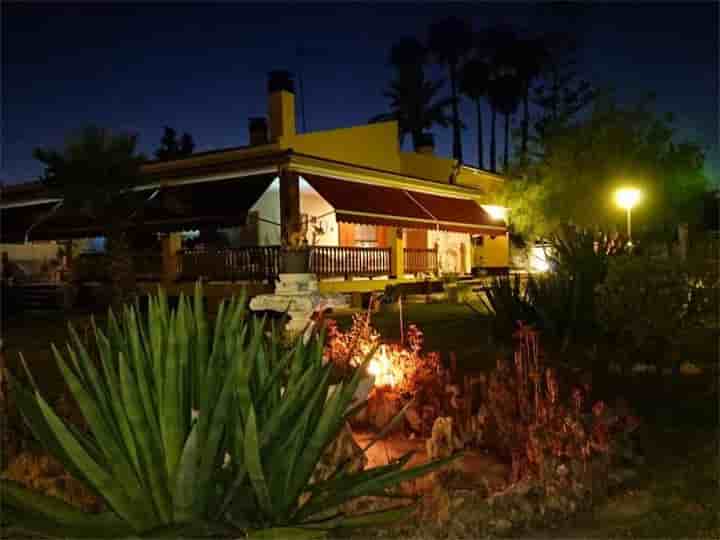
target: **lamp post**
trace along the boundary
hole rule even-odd
[[[615,195],[617,205],[626,210],[627,218],[627,233],[630,247],[632,247],[631,213],[632,209],[639,201],[641,197],[641,193],[639,189],[633,188],[622,188],[617,191]]]

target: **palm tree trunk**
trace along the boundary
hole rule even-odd
[[[490,160],[491,170],[496,173],[496,119],[497,113],[496,109],[492,106],[491,125],[491,137]]]
[[[481,101],[479,98],[476,100],[477,120],[477,129],[478,133],[477,137],[478,151],[478,168],[483,170],[484,166],[484,152],[483,135],[482,116]]]
[[[504,140],[504,171],[506,175],[508,171],[509,161],[509,134],[510,124],[509,120],[510,118],[510,114],[505,113]]]
[[[114,309],[119,309],[124,304],[130,301],[134,298],[136,291],[136,279],[132,257],[132,253],[130,243],[126,233],[121,227],[112,225],[108,232],[106,245],[109,261],[112,298],[112,304]]]
[[[452,64],[449,66],[450,70],[450,75],[452,99],[453,131],[453,157],[462,163],[462,151],[459,113],[458,103],[457,80],[456,68]]]
[[[529,131],[529,85],[526,85],[523,97],[523,113],[522,132],[521,157],[524,164],[527,159]]]

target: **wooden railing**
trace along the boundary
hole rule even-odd
[[[404,248],[404,268],[406,273],[416,274],[421,273],[436,273],[438,269],[438,254],[436,249]]]
[[[209,280],[222,281],[235,281],[242,280],[255,281],[274,280],[280,271],[280,246],[249,246],[236,248],[227,248],[216,250],[181,250],[178,254],[178,274],[181,280],[194,280],[202,277]]]
[[[310,271],[321,277],[345,276],[343,277],[357,276],[370,277],[390,274],[391,258],[391,248],[383,248],[344,247],[328,246],[315,246],[311,248]]]
[[[252,247],[231,248],[216,250],[183,250],[178,253],[178,275],[181,280],[194,280],[200,277],[210,280],[223,281],[231,281],[246,280],[253,281],[274,280],[280,271],[281,251],[280,246],[250,246]],[[310,248],[310,272],[322,277],[353,276],[371,277],[390,274],[391,248],[378,248],[315,246]]]

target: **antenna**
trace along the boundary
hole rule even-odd
[[[300,97],[300,112],[302,125],[302,129],[303,133],[307,132],[306,116],[305,111],[305,95],[303,81],[303,73],[302,75],[303,67],[303,59],[305,51],[300,43],[296,51],[299,62],[298,71],[298,86]]]

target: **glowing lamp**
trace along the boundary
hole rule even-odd
[[[627,230],[629,246],[632,246],[632,236],[631,213],[633,207],[641,200],[641,191],[635,188],[621,188],[615,194],[617,205],[626,210],[627,218]]]
[[[489,215],[493,220],[505,220],[507,215],[507,208],[501,206],[493,205],[482,205],[482,207]]]
[[[617,191],[615,195],[616,201],[619,206],[624,209],[630,210],[639,202],[641,198],[641,193],[639,189],[633,188],[622,188]]]

